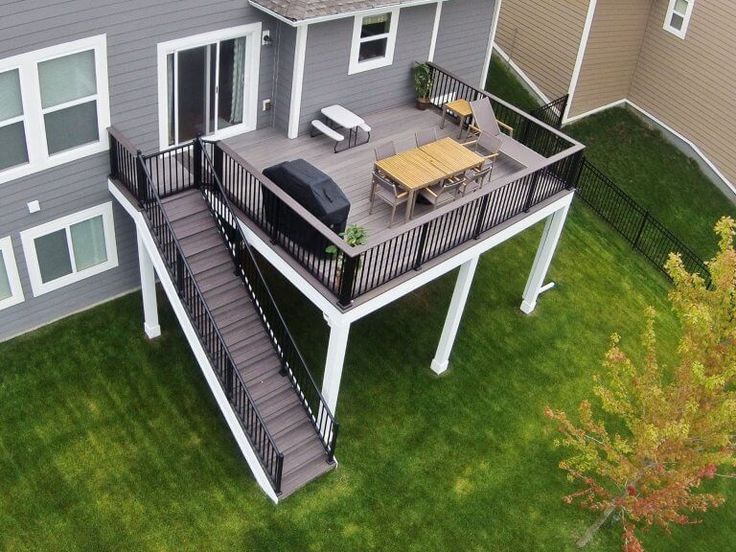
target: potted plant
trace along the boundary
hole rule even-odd
[[[339,234],[349,246],[354,247],[367,243],[368,233],[364,227],[353,224],[348,226],[344,232]],[[334,245],[329,245],[324,252],[336,258],[335,273],[335,281],[338,287],[341,285],[343,264],[342,260],[344,255],[343,251]],[[359,260],[358,268],[359,269],[363,259]]]
[[[416,105],[419,110],[426,110],[430,105],[430,96],[433,84],[432,79],[432,74],[430,66],[426,63],[422,63],[420,64],[416,64],[413,69],[413,76],[416,95]]]

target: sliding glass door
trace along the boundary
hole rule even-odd
[[[246,122],[248,107],[253,108],[254,94],[248,94],[252,83],[257,77],[257,62],[253,63],[254,56],[249,56],[250,36],[242,36],[195,46],[176,49],[166,55],[167,100],[166,113],[168,146],[189,141],[199,135],[214,135],[227,128],[240,129]],[[253,114],[256,109],[249,109]]]

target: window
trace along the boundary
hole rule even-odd
[[[667,11],[664,25],[664,29],[679,37],[684,39],[692,12],[694,3],[694,0],[670,0],[669,6]]]
[[[388,12],[360,16],[356,16],[354,26],[349,69],[349,74],[358,73],[364,71],[391,65],[393,60],[398,25],[399,9],[396,8]]]
[[[25,54],[0,61],[0,183],[104,150],[108,147],[105,128],[109,125],[109,103],[107,95],[106,51],[105,36],[101,35]]]
[[[112,203],[107,203],[22,232],[21,237],[34,296],[49,292],[118,266],[112,207]]]
[[[0,310],[8,308],[24,301],[24,298],[15,260],[11,238],[7,237],[0,240]]]

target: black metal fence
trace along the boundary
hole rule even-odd
[[[670,253],[675,252],[681,255],[686,269],[690,272],[697,272],[705,279],[706,285],[711,286],[711,276],[704,261],[670,231],[646,209],[639,204],[589,161],[585,158],[582,163],[577,186],[577,195],[603,219],[607,222],[637,250],[649,260],[661,271],[667,275],[664,266]]]
[[[530,114],[538,119],[555,128],[561,128],[564,114],[570,96],[567,94],[535,109],[530,111]]]

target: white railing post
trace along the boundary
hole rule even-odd
[[[435,356],[431,363],[431,369],[439,375],[447,370],[449,363],[449,359],[457,332],[459,327],[472,283],[475,271],[479,260],[478,255],[463,263],[460,267],[453,294]]]

